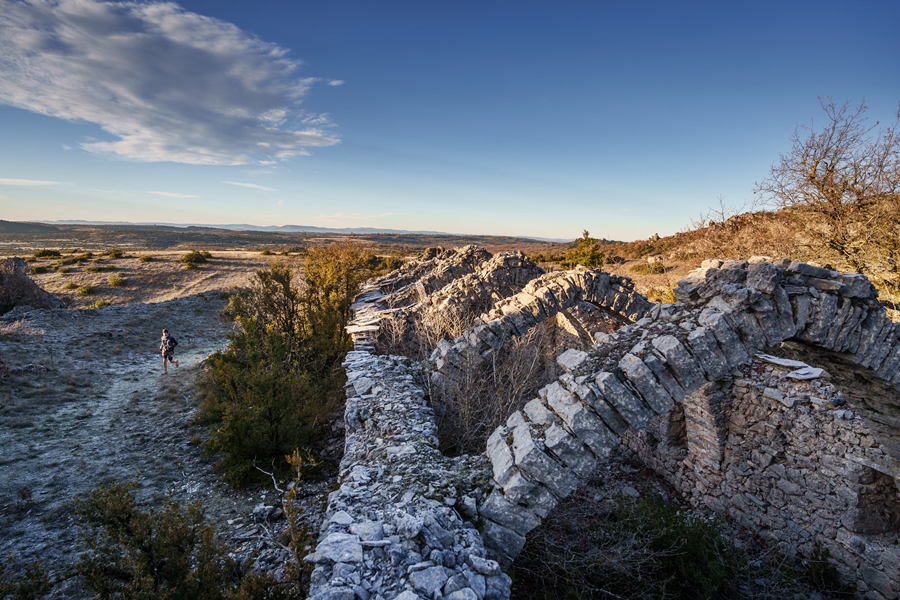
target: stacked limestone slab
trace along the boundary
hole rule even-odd
[[[644,296],[634,291],[633,283],[629,278],[612,275],[600,271],[573,270],[549,273],[533,279],[518,293],[495,303],[492,309],[482,316],[481,322],[452,342],[444,341],[439,344],[430,358],[433,367],[432,374],[435,385],[444,386],[446,377],[452,379],[465,354],[468,363],[473,358],[488,358],[490,354],[502,347],[512,338],[524,334],[545,320],[561,312],[585,303],[600,307],[634,321],[645,315],[652,306]]]
[[[451,377],[463,353],[484,357],[559,311],[585,301],[626,316],[633,323],[609,335],[601,335],[589,352],[571,349],[557,358],[565,372],[492,434],[487,446],[491,482],[466,488],[468,500],[452,502],[455,515],[478,525],[487,557],[506,567],[521,550],[526,535],[623,439],[690,412],[691,423],[679,431],[686,448],[669,463],[691,467],[696,493],[714,500],[705,504],[740,517],[739,511],[778,505],[764,495],[796,497],[801,507],[805,492],[786,470],[783,484],[736,492],[736,475],[723,476],[729,450],[728,423],[729,390],[747,390],[747,369],[756,353],[789,338],[845,354],[874,377],[900,384],[900,329],[888,320],[871,284],[864,278],[794,262],[708,261],[676,288],[677,304],[656,306],[634,292],[629,279],[588,271],[545,274],[525,284],[518,293],[496,302],[481,318],[482,322],[456,340],[440,344],[431,357],[431,367],[442,377]],[[373,361],[380,319],[403,306],[452,306],[457,293],[464,303],[473,282],[489,279],[479,273],[478,250],[471,249],[440,259],[440,252],[372,285],[359,299],[351,326],[360,352],[353,354],[348,369],[373,374],[351,378],[374,380],[396,367]],[[360,394],[352,382],[348,407],[348,460],[373,461],[364,475],[372,481],[387,458],[365,431],[378,429],[370,419],[355,416],[387,399],[388,406],[399,406],[391,431],[424,433],[428,442],[412,446],[407,463],[446,473],[442,480],[460,480],[451,474],[472,469],[469,457],[458,459],[460,467],[437,459],[432,418],[426,411],[394,402],[396,394],[384,392],[397,375],[385,375],[379,392],[374,385]],[[891,553],[857,551],[842,570],[862,582],[859,589],[872,598],[895,598],[900,579]],[[879,456],[880,474],[899,475],[900,450],[883,438],[847,435],[848,455]],[[333,505],[353,518],[354,487],[368,486],[348,463]],[[481,557],[479,544],[471,542],[444,565],[437,560],[422,569],[447,584],[456,565],[473,563],[464,554]],[[826,432],[837,437],[856,426],[850,411],[833,410]],[[772,446],[749,434],[741,442],[760,446],[747,450],[751,459],[765,462]],[[317,565],[322,590],[334,581],[336,562]],[[413,578],[410,570],[402,592],[423,595],[424,575]],[[881,428],[900,428],[889,411],[879,416]],[[390,531],[394,510],[386,505],[377,512]],[[430,594],[469,594],[453,584]],[[760,397],[789,409],[773,390]],[[894,494],[880,479],[873,486],[888,499]],[[853,469],[832,469],[836,477],[855,478]],[[830,535],[830,531],[814,533],[794,527],[791,535]],[[400,412],[423,418],[418,424],[401,419]],[[859,536],[850,536],[839,543],[860,546]],[[726,494],[714,475],[733,487]],[[400,543],[422,544],[425,538],[405,540]],[[774,429],[761,418],[755,427]],[[382,597],[391,598],[400,588],[395,586]],[[410,398],[416,384],[408,379]],[[750,515],[742,522],[759,524]],[[795,426],[799,430],[809,424],[804,420]],[[805,460],[819,459],[807,452]],[[452,519],[439,523],[446,529]]]
[[[818,547],[826,549],[845,582],[855,582],[859,594],[867,598],[895,598],[900,590],[900,547],[897,543],[900,523],[900,497],[892,475],[893,462],[852,399],[831,382],[838,378],[820,369],[800,368],[796,365],[772,363],[770,357],[751,361],[730,384],[702,389],[682,401],[681,432],[666,415],[659,417],[647,432],[629,431],[622,442],[638,459],[665,477],[692,505],[710,508],[761,534],[786,555],[810,556]]]
[[[862,276],[847,275],[791,261],[756,263],[718,261],[692,273],[675,292],[681,303],[654,307],[646,317],[600,340],[590,352],[568,351],[557,359],[568,372],[547,387],[521,411],[517,411],[490,437],[487,450],[493,469],[495,488],[483,507],[485,544],[500,563],[507,566],[524,545],[525,536],[562,499],[574,490],[579,478],[594,468],[628,429],[642,430],[685,398],[706,386],[728,380],[758,351],[792,337],[830,349],[851,353],[856,363],[872,368],[880,377],[896,383],[900,351],[897,326],[888,321],[871,284]]]
[[[487,474],[483,457],[446,458],[438,450],[433,414],[413,376],[415,368],[405,357],[384,357],[357,350],[348,354],[344,364],[348,376],[346,416],[347,434],[340,475],[340,487],[329,496],[328,507],[316,549],[304,560],[314,564],[310,599],[408,599],[441,597],[454,600],[503,600],[509,596],[510,580],[495,561],[488,559],[480,535],[471,522]]]

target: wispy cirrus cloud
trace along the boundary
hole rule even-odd
[[[280,190],[274,188],[252,183],[237,182],[231,181],[223,181],[222,183],[230,185],[243,187],[253,189],[264,192],[275,192]]]
[[[63,182],[50,181],[36,180],[22,179],[0,178],[0,185],[17,186],[37,186],[60,185],[64,185]]]
[[[193,199],[200,198],[200,196],[186,194],[173,192],[161,191],[148,191],[145,193],[156,195],[168,197]]]
[[[334,145],[339,140],[320,126],[302,122],[308,116],[299,105],[316,79],[297,77],[300,62],[287,57],[287,50],[249,34],[230,23],[186,11],[173,2],[143,1],[104,2],[99,0],[0,0],[0,103],[59,118],[96,123],[115,139],[86,141],[80,145],[86,150],[138,161],[169,161],[194,164],[265,164],[310,152],[309,148]]]
[[[329,80],[327,84],[327,85],[332,86],[340,86],[342,85],[346,82],[342,80]]]

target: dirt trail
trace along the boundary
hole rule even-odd
[[[157,303],[114,306],[93,310],[32,311],[16,322],[0,319],[0,354],[10,370],[9,376],[0,380],[0,560],[9,554],[19,561],[40,560],[58,576],[77,558],[77,534],[71,501],[104,481],[140,478],[139,499],[153,507],[169,492],[182,501],[201,499],[212,521],[228,530],[227,538],[239,541],[262,531],[263,524],[242,528],[255,503],[277,504],[276,497],[261,490],[235,491],[225,484],[196,443],[204,431],[191,423],[196,410],[193,381],[202,358],[225,346],[228,327],[217,316],[226,301],[223,295],[214,292]],[[179,369],[170,365],[168,376],[163,375],[157,348],[162,327],[167,327],[178,340]],[[87,597],[75,580],[68,580],[55,589],[56,597]]]

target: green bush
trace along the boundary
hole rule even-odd
[[[370,273],[368,254],[351,242],[311,250],[302,277],[284,263],[274,263],[256,274],[249,289],[232,297],[223,314],[240,325],[238,331],[230,336],[229,348],[208,358],[204,398],[199,419],[216,424],[204,446],[209,452],[222,452],[222,465],[229,480],[238,485],[247,484],[262,477],[255,464],[283,475],[290,469],[284,457],[298,447],[308,451],[324,438],[328,424],[343,402],[344,373],[340,365],[345,354],[351,347],[351,340],[344,330],[351,302]]]
[[[111,248],[102,253],[103,255],[115,259],[124,257],[124,252],[118,248]]]
[[[33,258],[37,259],[46,258],[57,258],[61,256],[60,252],[59,250],[43,249],[34,253]]]
[[[49,272],[48,271],[48,267],[46,266],[40,265],[37,265],[30,267],[29,272],[31,274],[41,274]]]
[[[39,562],[32,562],[24,566],[20,573],[16,574],[12,559],[10,556],[4,563],[0,563],[0,598],[12,600],[37,600],[48,595],[52,586],[47,572]]]
[[[404,261],[401,256],[393,255],[387,255],[389,256],[377,257],[373,257],[374,261],[373,267],[376,272],[388,272],[393,271],[399,268],[403,265]]]
[[[109,301],[101,298],[89,305],[84,308],[91,309],[95,309],[112,305]]]
[[[563,267],[570,268],[580,265],[591,269],[602,267],[605,261],[604,253],[600,250],[599,245],[595,239],[591,237],[588,231],[584,229],[582,237],[577,240],[575,248],[567,252],[565,258],[561,263]]]
[[[138,262],[145,263],[150,262],[155,260],[155,258],[151,256],[147,255],[143,255],[138,258]]]
[[[116,270],[116,267],[111,265],[100,265],[98,266],[94,266],[84,267],[83,271],[89,273],[108,272]]]
[[[116,274],[108,278],[108,283],[111,287],[115,287],[117,288],[126,286],[129,280],[120,274]]]
[[[570,501],[558,508],[543,528],[532,535],[514,570],[518,580],[527,580],[525,598],[681,598],[686,599],[719,597],[724,598],[736,597],[733,574],[747,563],[745,555],[724,539],[714,523],[685,510],[646,489],[640,499],[622,495],[591,510]]]
[[[88,285],[84,285],[79,287],[75,290],[76,295],[85,296],[94,294],[95,292],[94,288]]]
[[[76,283],[72,281],[70,281],[63,285],[63,289],[66,290],[73,290],[77,288],[78,287]]]
[[[523,550],[512,567],[513,595],[521,600],[577,600],[617,598],[633,600],[652,598],[687,600],[737,599],[744,600],[781,600],[785,598],[810,598],[817,592],[827,592],[826,598],[853,597],[852,590],[841,586],[833,566],[827,562],[827,553],[818,548],[803,565],[762,545],[758,538],[745,539],[738,545],[721,532],[737,535],[737,528],[724,528],[722,521],[688,509],[654,491],[650,484],[644,485],[639,499],[625,494],[608,498],[608,489],[600,479],[589,479],[575,494],[559,504],[537,529],[531,532]]]
[[[61,274],[66,274],[70,272],[71,272],[71,268],[67,267],[61,266],[56,268],[56,271]]]
[[[192,600],[285,600],[302,597],[296,582],[277,582],[268,575],[250,574],[239,580],[236,565],[215,538],[213,525],[204,523],[204,512],[198,500],[185,507],[168,497],[157,510],[144,511],[138,507],[133,491],[136,483],[125,484],[115,483],[91,490],[86,498],[76,500],[75,512],[81,518],[82,538],[85,549],[76,567],[85,584],[97,598]]]
[[[184,255],[179,259],[186,269],[191,270],[196,269],[198,265],[206,263],[213,256],[207,251],[198,251],[194,250]]]

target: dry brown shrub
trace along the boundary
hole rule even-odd
[[[430,390],[433,405],[438,418],[438,433],[442,451],[452,455],[482,451],[490,434],[514,412],[535,396],[537,390],[544,382],[542,375],[542,345],[537,327],[523,335],[516,337],[485,359],[473,351],[463,353],[461,364],[452,376]]]

